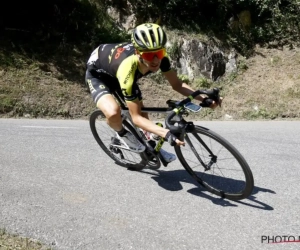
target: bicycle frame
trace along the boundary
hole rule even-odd
[[[154,149],[150,145],[147,140],[143,139],[143,138],[140,134],[140,132],[133,122],[129,112],[129,110],[125,103],[125,101],[119,96],[117,92],[114,92],[113,95],[117,102],[119,103],[121,110],[122,119],[124,120],[124,119],[128,121],[132,126],[135,130],[137,133],[139,141],[140,140],[146,144],[148,149],[152,151],[152,153],[157,154],[161,162],[164,166],[167,166],[168,164],[159,152],[164,143],[164,138],[160,138],[160,139],[157,143]],[[166,107],[142,107],[141,112],[150,113],[166,113],[166,114],[171,111],[171,109]]]
[[[191,122],[187,122],[182,118],[182,114],[186,112],[184,105],[188,103],[196,97],[197,95],[202,94],[214,95],[219,93],[219,90],[207,91],[202,91],[198,90],[188,97],[177,104],[175,108],[171,106],[172,101],[168,103],[169,107],[144,107],[140,110],[143,112],[152,113],[169,113],[166,121],[166,125],[173,133],[177,134],[179,139],[183,141],[183,136],[185,133],[185,131],[192,131],[195,125]],[[135,126],[129,113],[129,110],[123,98],[119,96],[118,92],[114,92],[113,95],[120,106],[122,111],[121,113],[123,118],[130,122],[130,123],[137,133],[138,136],[140,133],[136,126]],[[164,166],[168,164],[161,155],[159,151],[164,143],[164,138],[161,138],[154,149],[154,151],[159,157]],[[175,122],[183,122],[182,126],[175,126],[171,119],[177,115],[179,115],[179,120]],[[205,169],[205,170],[209,170],[211,165],[213,164],[214,160],[207,166],[204,163],[200,158],[199,160]],[[147,145],[148,149],[152,148],[150,144],[140,136],[138,138]],[[211,153],[210,149],[205,145],[204,145],[207,150]],[[197,158],[200,157],[196,154]]]
[[[150,113],[168,113],[166,112],[171,111],[170,108],[164,107],[143,107],[141,111],[143,112]],[[113,95],[123,111],[129,111],[128,107],[126,105],[124,99],[119,96],[117,92],[114,92]]]

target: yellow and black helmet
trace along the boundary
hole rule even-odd
[[[160,49],[164,47],[167,41],[167,37],[166,34],[160,26],[154,23],[145,23],[136,27],[133,32],[131,37],[131,41],[135,48],[139,51],[147,51],[156,50]]]

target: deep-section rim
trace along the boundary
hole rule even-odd
[[[222,137],[216,133],[206,128],[199,126],[195,126],[193,133],[203,134],[218,142],[231,153],[240,165],[243,172],[245,176],[245,182],[246,182],[244,190],[241,193],[233,194],[221,192],[220,190],[216,189],[204,181],[198,176],[196,174],[186,161],[179,146],[175,146],[175,151],[179,160],[183,166],[192,177],[200,184],[205,187],[208,191],[221,197],[233,200],[240,200],[246,198],[251,195],[254,187],[254,182],[253,175],[250,168],[248,164],[244,158],[241,154],[232,144]]]

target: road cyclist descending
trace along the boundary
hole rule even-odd
[[[144,23],[136,27],[133,31],[131,37],[131,42],[100,44],[92,53],[87,63],[87,67],[85,79],[97,108],[103,112],[110,127],[116,131],[115,138],[116,143],[120,144],[125,148],[138,152],[144,152],[145,146],[135,138],[132,133],[126,130],[122,124],[121,110],[117,102],[111,93],[116,93],[124,99],[129,110],[133,123],[148,135],[158,136],[163,138],[171,144],[184,145],[185,143],[181,141],[173,134],[169,130],[150,121],[147,113],[141,112],[143,106],[142,94],[137,82],[141,78],[149,74],[160,70],[174,90],[185,96],[188,96],[195,91],[189,86],[178,78],[177,74],[171,67],[170,61],[165,48],[167,37],[165,32],[159,25],[152,23]],[[214,108],[221,104],[213,100],[198,95],[195,99],[202,102],[202,106]],[[175,155],[162,149],[159,150],[166,162],[170,162],[176,159]]]

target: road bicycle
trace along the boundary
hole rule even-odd
[[[252,192],[254,185],[254,181],[251,169],[246,161],[239,151],[229,142],[218,134],[209,129],[202,126],[195,125],[192,121],[186,121],[186,118],[190,112],[198,112],[202,110],[200,105],[197,105],[191,102],[198,95],[203,94],[212,99],[218,100],[219,96],[219,90],[215,88],[211,90],[197,90],[188,97],[180,101],[168,100],[166,103],[168,107],[146,107],[142,108],[142,112],[159,113],[166,113],[165,125],[174,135],[186,144],[184,147],[175,145],[174,150],[181,164],[197,183],[204,187],[210,192],[218,196],[232,200],[240,200],[248,197]],[[160,154],[160,150],[164,143],[164,138],[160,138],[155,145],[147,139],[141,129],[137,128],[133,123],[126,105],[123,99],[118,93],[112,94],[120,105],[123,125],[130,132],[146,147],[145,151],[138,153],[124,148],[115,141],[115,131],[107,125],[104,114],[99,110],[94,111],[90,117],[90,127],[94,137],[103,151],[119,165],[131,169],[140,171],[145,168],[155,170],[159,169],[162,165],[166,167],[168,164]]]

